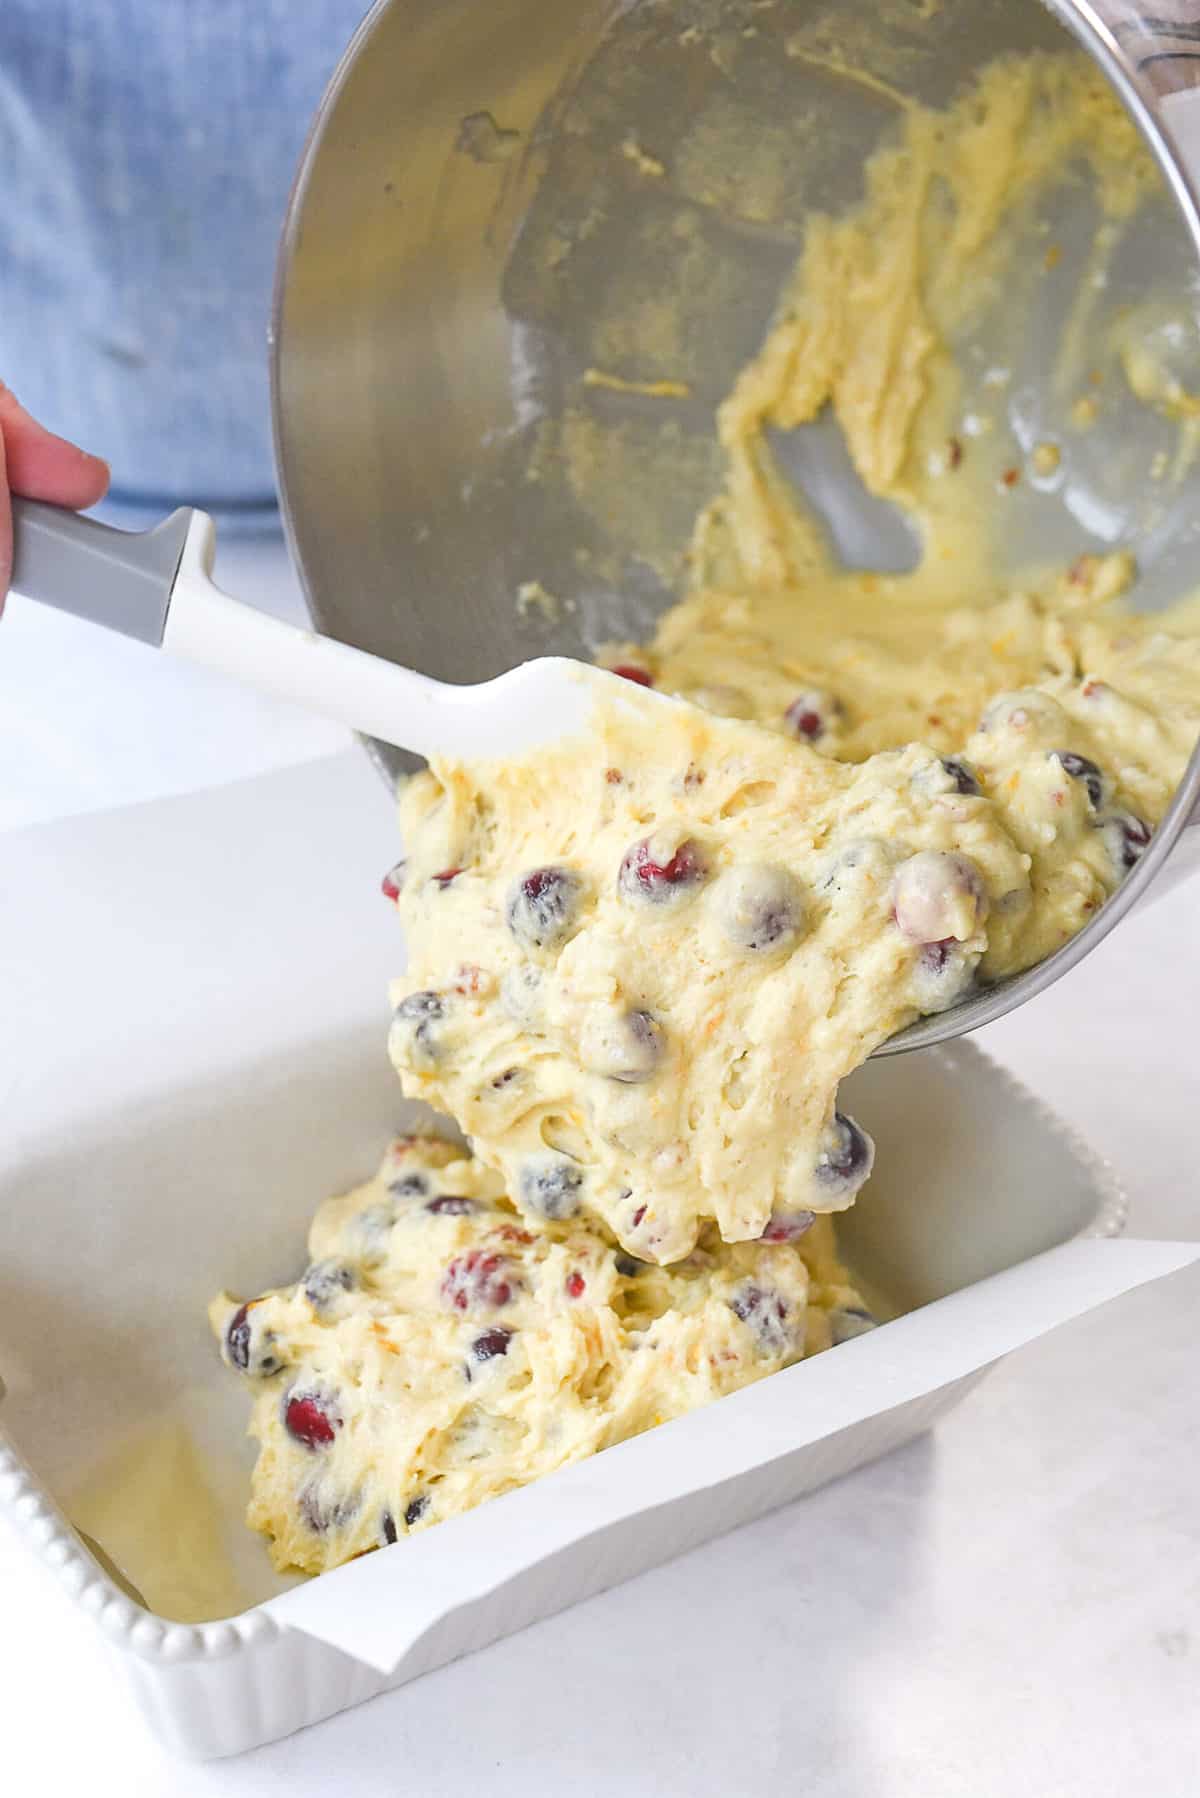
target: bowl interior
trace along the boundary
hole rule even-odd
[[[574,0],[390,0],[372,13],[329,92],[300,172],[279,267],[274,386],[280,482],[292,540],[322,630],[451,682],[479,681],[539,652],[587,656],[604,639],[644,635],[684,586],[690,526],[722,482],[713,411],[762,339],[800,250],[808,213],[854,203],[867,156],[898,123],[901,95],[943,103],[996,54],[1068,47],[1072,41],[1039,0],[944,0],[944,4],[835,9],[806,0]],[[1180,591],[1200,533],[1195,480],[1168,494],[1148,474],[1174,427],[1151,409],[1130,402],[1077,442],[1068,476],[1051,493],[1026,483],[1007,505],[1014,565],[1123,542],[1139,553],[1141,603],[1156,604]],[[962,356],[1013,370],[999,425],[1019,454],[1064,423],[1049,374],[1090,261],[1097,215],[1077,183],[1051,200],[1043,224],[1060,260],[1033,316],[994,318]],[[819,422],[780,447],[790,476],[823,517],[842,557],[859,566],[903,566],[916,552],[905,523],[864,495],[835,432]],[[1191,292],[1195,253],[1166,185],[1121,242],[1091,316],[1095,332],[1150,293],[1168,304]],[[619,384],[666,381],[683,390],[647,395]]]

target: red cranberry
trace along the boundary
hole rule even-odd
[[[470,1352],[473,1359],[481,1363],[496,1357],[506,1355],[512,1335],[511,1331],[502,1327],[496,1327],[480,1335],[472,1342]]]
[[[580,876],[569,868],[549,866],[532,870],[519,878],[510,890],[506,902],[506,919],[513,935],[523,946],[535,948],[556,947],[566,940],[576,925],[584,884]]]
[[[443,1195],[430,1200],[425,1207],[426,1211],[435,1215],[459,1216],[471,1214],[477,1210],[476,1202],[467,1197],[458,1195]]]
[[[817,1160],[815,1175],[819,1185],[839,1194],[857,1191],[870,1175],[874,1158],[874,1145],[871,1139],[853,1119],[835,1111],[833,1123]]]
[[[460,1311],[479,1308],[499,1308],[512,1301],[515,1282],[508,1257],[480,1249],[473,1249],[451,1261],[442,1279],[441,1290],[444,1303]]]
[[[681,896],[704,881],[709,872],[701,847],[692,839],[684,840],[667,860],[656,860],[653,853],[653,838],[646,838],[631,847],[622,860],[618,878],[619,891],[625,896],[657,904]]]
[[[455,881],[464,871],[462,867],[452,867],[436,873],[432,877],[442,891]]]
[[[815,1213],[809,1210],[800,1210],[792,1212],[776,1212],[772,1214],[759,1240],[769,1243],[787,1242],[797,1240],[810,1230],[815,1222]]]
[[[341,1427],[341,1420],[327,1400],[311,1392],[293,1391],[285,1398],[284,1411],[285,1427],[294,1440],[311,1450],[328,1446],[333,1442],[336,1430]]]
[[[577,1271],[572,1271],[566,1281],[566,1291],[569,1297],[574,1300],[581,1298],[586,1288],[586,1282],[583,1275]]]
[[[799,695],[785,711],[784,720],[792,734],[813,743],[824,737],[831,726],[843,713],[842,704],[834,695],[818,690],[810,690]]]
[[[626,680],[647,688],[654,687],[654,679],[647,670],[639,666],[631,664],[619,664],[612,667],[610,671],[614,674]]]
[[[403,860],[398,862],[381,878],[381,890],[388,899],[394,902],[398,900],[405,876],[406,864]]]

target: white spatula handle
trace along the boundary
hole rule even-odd
[[[14,591],[251,684],[258,689],[421,756],[490,757],[517,753],[578,727],[591,701],[580,685],[596,673],[565,661],[543,660],[521,666],[484,685],[455,687],[271,617],[223,593],[211,580],[216,536],[211,518],[201,510],[181,509],[152,531],[130,534],[49,505],[14,499]]]
[[[216,541],[212,520],[201,511],[193,511],[166,615],[162,646],[168,653],[233,676],[257,688],[389,743],[427,756],[453,747],[456,690],[413,671],[267,615],[222,592],[210,579]]]

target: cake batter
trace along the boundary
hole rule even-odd
[[[1124,552],[1000,578],[1005,498],[1022,479],[1055,477],[1060,447],[1040,443],[1026,468],[1005,465],[981,428],[968,432],[959,346],[990,309],[1038,296],[1022,247],[1047,187],[1085,180],[1100,217],[1097,266],[1156,178],[1139,138],[1090,64],[1068,57],[998,62],[944,115],[908,106],[900,134],[868,163],[863,205],[840,220],[816,216],[775,326],[718,414],[729,477],[695,526],[691,593],[664,617],[652,644],[612,644],[601,659],[627,679],[680,697],[649,741],[614,702],[575,740],[504,766],[437,762],[407,785],[400,812],[408,859],[384,881],[406,927],[410,969],[395,991],[390,1049],[406,1092],[449,1112],[470,1136],[475,1156],[423,1139],[394,1143],[377,1180],[318,1213],[305,1280],[245,1304],[223,1295],[212,1314],[226,1357],[256,1388],[252,1430],[261,1444],[249,1521],[270,1536],[277,1564],[319,1570],[509,1489],[871,1326],[834,1254],[828,1215],[852,1203],[873,1164],[869,1135],[837,1106],[840,1080],[895,1030],[1047,955],[1077,932],[1145,851],[1200,727],[1200,646],[1194,605],[1144,620],[1122,603],[1137,571]],[[912,575],[847,573],[778,470],[769,433],[801,426],[831,408],[866,489],[901,506],[922,540]],[[1184,467],[1195,406],[1176,381],[1156,377],[1155,333],[1131,320],[1122,345],[1100,346],[1140,400],[1179,420]],[[1061,379],[1077,378],[1080,346],[1067,334]]]

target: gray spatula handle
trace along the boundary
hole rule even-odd
[[[14,564],[11,585],[12,591],[157,647],[161,646],[172,591],[193,516],[191,508],[180,509],[148,532],[128,533],[33,499],[12,499]]]

